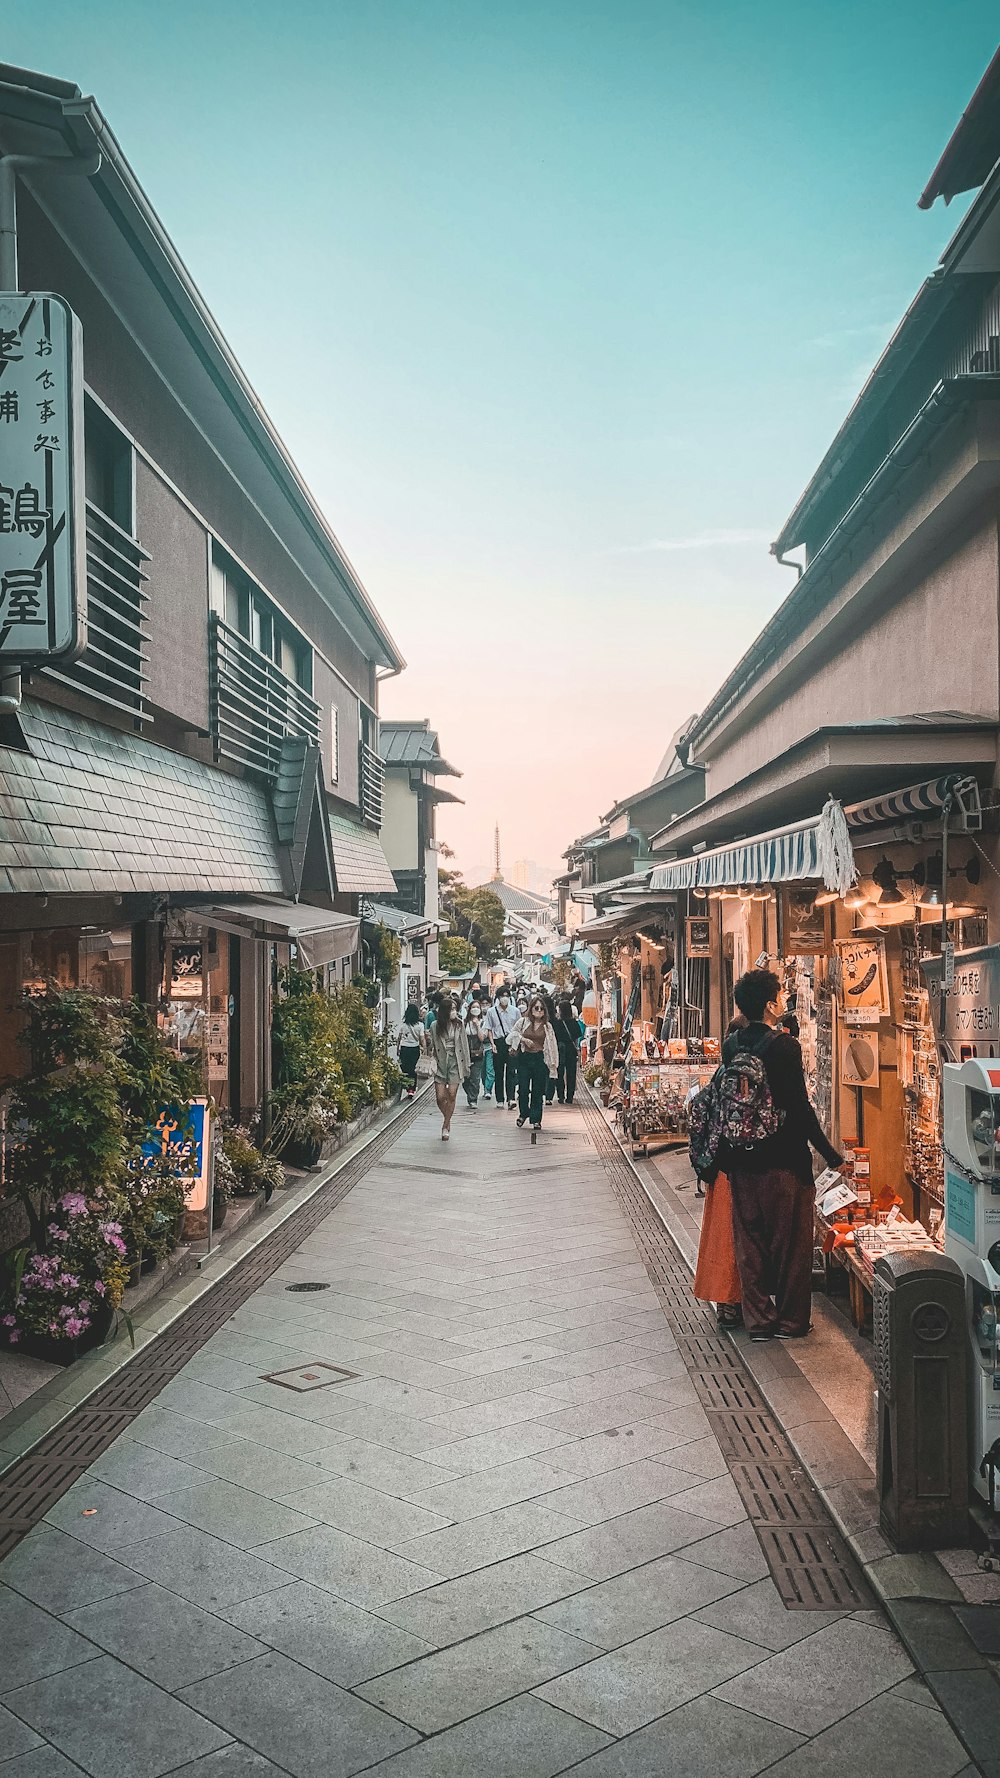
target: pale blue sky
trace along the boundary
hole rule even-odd
[[[74,80],[93,93],[411,665],[383,697],[387,714],[431,716],[464,779],[465,810],[446,810],[442,826],[472,876],[488,864],[494,818],[501,822],[505,862],[525,855],[547,864],[618,795],[648,780],[672,729],[707,698],[791,584],[766,549],[886,339],[957,222],[957,209],[919,213],[916,198],[996,45],[996,9],[981,0],[841,0],[829,5],[563,0],[533,5],[501,0],[275,0],[127,5],[120,0],[7,0],[3,57]]]

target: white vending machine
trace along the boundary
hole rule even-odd
[[[978,1058],[943,1065],[945,1209],[945,1251],[965,1273],[967,1324],[971,1345],[970,1382],[970,1451],[973,1489],[989,1508],[1000,1513],[1000,1350],[998,1346],[998,1316],[1000,1312],[1000,1059]]]

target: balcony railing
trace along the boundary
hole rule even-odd
[[[88,501],[86,505],[86,541],[88,633],[86,650],[76,662],[43,669],[47,675],[102,702],[131,714],[137,724],[150,719],[146,704],[148,654],[145,646],[148,632],[146,576],[143,565],[150,556],[133,537]]]
[[[383,795],[385,769],[383,761],[375,749],[362,740],[359,745],[359,803],[363,821],[379,829],[382,823]]]
[[[286,735],[301,735],[318,745],[320,740],[320,705],[238,632],[212,614],[210,679],[211,725],[216,759],[227,758],[270,780],[277,776],[282,741]]]

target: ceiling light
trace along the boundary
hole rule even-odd
[[[829,905],[839,900],[838,894],[835,890],[829,889],[824,889],[817,892],[814,898],[814,907],[820,907]]]
[[[875,867],[872,873],[873,880],[880,891],[876,905],[881,909],[899,906],[905,903],[906,897],[898,887],[896,869],[888,857],[883,857]]]

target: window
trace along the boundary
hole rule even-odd
[[[116,525],[131,535],[133,527],[133,458],[131,445],[98,405],[87,397],[85,404],[84,442],[85,446],[85,490],[87,500]]]
[[[329,767],[329,782],[336,785],[339,781],[339,710],[335,704],[331,704],[330,711],[331,737]]]
[[[305,639],[275,608],[264,592],[216,546],[212,561],[213,605],[225,624],[240,635],[269,660],[291,681],[307,691],[311,690],[312,670],[312,651]]]

